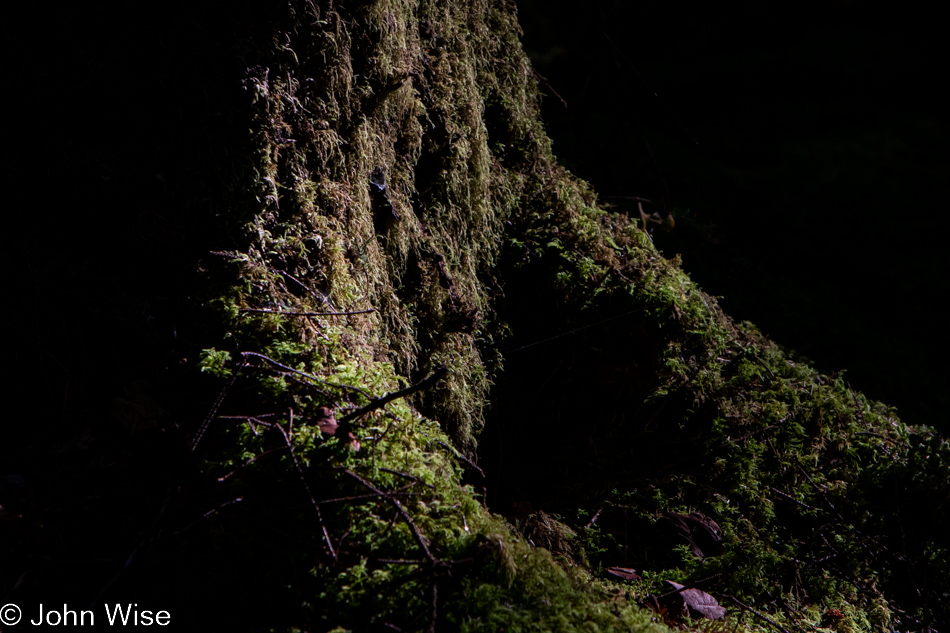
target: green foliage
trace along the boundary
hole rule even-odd
[[[208,349],[202,350],[201,356],[198,367],[201,372],[206,372],[219,377],[227,377],[233,373],[227,364],[231,359],[230,352],[223,350],[212,349]]]

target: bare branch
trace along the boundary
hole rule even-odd
[[[229,382],[221,391],[212,407],[209,411],[192,440],[191,451],[195,450],[206,432],[211,422],[216,416],[223,402],[229,391],[235,384],[242,371],[248,364],[245,360],[237,369]]]
[[[789,633],[789,631],[781,626],[769,617],[746,605],[730,595],[726,595],[723,597],[727,598],[741,608],[764,620],[783,633]]]
[[[302,468],[297,458],[293,448],[290,436],[287,431],[281,425],[277,424],[276,426],[281,432],[296,468],[313,507],[317,513],[318,519],[329,553],[335,560],[337,555],[334,549],[328,532],[323,520],[322,514],[319,505],[315,499],[307,482]],[[290,417],[290,425],[292,425],[293,412],[291,408]]]
[[[429,548],[428,544],[409,514],[401,503],[391,495],[377,488],[370,482],[359,475],[345,468],[343,472],[356,480],[365,487],[391,503],[397,510],[409,527],[417,543],[422,549],[430,563],[436,566],[440,561],[432,553]]]
[[[362,416],[374,410],[381,408],[390,402],[427,388],[432,385],[447,374],[448,370],[444,367],[440,367],[426,378],[418,383],[400,391],[394,392],[378,398],[374,398],[369,404],[342,417],[339,421],[342,424]]]
[[[273,365],[291,373],[305,377],[315,382],[332,387],[348,389],[355,391],[368,398],[370,398],[369,394],[361,388],[344,384],[335,384],[317,377],[317,376],[293,368],[283,364],[265,355],[254,352],[240,352],[241,356],[245,358],[249,356],[263,359]]]
[[[455,448],[440,440],[438,444],[451,451],[456,458],[461,461],[467,466],[478,473],[483,479],[487,479],[486,475],[480,467]]]
[[[306,317],[323,316],[345,316],[372,313],[377,311],[376,307],[364,310],[339,312],[303,312],[276,310],[265,308],[258,309],[256,308],[241,308],[239,312],[246,312],[270,314],[293,316],[302,316]]]

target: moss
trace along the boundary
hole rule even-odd
[[[196,550],[215,529],[226,533],[216,546],[259,561],[284,560],[261,571],[293,607],[288,627],[363,629],[369,625],[462,630],[661,630],[657,615],[640,607],[662,579],[716,578],[713,592],[753,605],[759,616],[738,608],[731,616],[747,629],[762,625],[762,613],[786,626],[819,625],[823,608],[843,611],[839,630],[866,631],[947,614],[936,597],[946,590],[948,543],[934,528],[913,523],[912,552],[901,539],[901,524],[926,506],[945,517],[949,456],[946,442],[929,429],[907,429],[885,407],[852,392],[840,375],[823,375],[781,349],[748,324],[735,324],[629,218],[600,209],[590,188],[557,166],[539,120],[534,74],[520,48],[513,9],[498,3],[412,3],[383,0],[348,11],[317,3],[291,1],[250,44],[256,62],[245,77],[249,133],[242,146],[247,181],[219,192],[231,208],[225,228],[233,245],[208,272],[206,311],[220,329],[209,340],[200,367],[222,379],[222,396],[203,437],[204,469],[245,504],[227,510],[193,542]],[[519,462],[499,477],[510,488],[496,506],[507,511],[518,501],[535,507],[525,535],[560,555],[559,563],[488,511],[464,479],[467,460],[492,457],[477,441],[489,417]],[[655,519],[667,511],[706,511],[723,527],[725,555],[700,561],[683,546],[662,560],[647,541]],[[399,391],[444,367],[448,374],[426,388],[357,417],[334,436],[320,430],[327,408],[341,421],[386,394]],[[637,585],[603,585],[593,574],[629,559],[647,571]],[[586,522],[600,508],[600,524]]]

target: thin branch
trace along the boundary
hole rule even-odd
[[[440,367],[426,378],[418,383],[400,391],[390,393],[384,396],[378,398],[372,399],[369,404],[346,415],[339,419],[340,424],[348,422],[377,409],[381,408],[390,402],[397,399],[402,398],[429,387],[446,375],[449,371],[444,367]]]
[[[217,481],[222,482],[226,481],[254,463],[259,459],[275,452],[281,449],[271,449],[259,455],[254,456],[230,472],[222,476],[218,477]]]
[[[803,507],[810,510],[817,511],[819,510],[797,499],[786,493],[771,486],[766,486],[771,490],[785,499]]]
[[[265,308],[258,309],[256,308],[241,308],[239,312],[247,312],[295,316],[313,317],[316,316],[345,316],[372,313],[377,311],[377,307],[364,310],[339,312],[303,312],[276,310]]]
[[[420,483],[427,486],[431,488],[436,488],[432,484],[428,484],[417,477],[406,473],[387,468],[382,468],[382,466],[379,470],[405,478],[410,480],[416,483]]]
[[[336,561],[337,555],[334,549],[328,532],[323,520],[321,511],[319,505],[315,499],[307,482],[302,468],[297,458],[289,435],[282,425],[276,425],[281,432],[296,468],[313,507],[317,513],[318,519],[329,553],[334,560]],[[290,418],[292,423],[293,412],[291,408]]]
[[[195,451],[213,419],[215,419],[220,408],[229,391],[235,384],[242,371],[248,364],[245,359],[237,368],[228,384],[222,389],[212,407],[209,411],[192,440],[191,447],[191,451]]]
[[[344,468],[343,472],[356,480],[365,487],[391,503],[397,510],[409,527],[417,543],[422,549],[430,563],[437,565],[440,561],[432,553],[429,548],[428,544],[409,514],[401,503],[391,495],[380,490],[367,480],[350,470]]]
[[[319,388],[314,385],[312,380],[305,380],[298,376],[293,374],[285,374],[291,381],[301,384],[325,397],[329,400],[336,400],[335,396],[327,391]],[[331,384],[325,382],[324,380],[324,384]]]
[[[272,424],[261,420],[263,418],[271,418],[283,415],[282,413],[271,412],[269,413],[257,414],[253,416],[241,415],[221,415],[217,416],[217,419],[232,419],[245,420],[252,419],[268,426]]]
[[[254,422],[268,428],[274,425],[258,418],[263,416],[248,416],[230,415],[226,416],[217,416],[217,419],[223,419],[221,420],[232,419],[243,420],[247,422],[255,436],[259,436],[260,435]],[[264,414],[267,415],[275,415],[273,414]]]
[[[218,513],[222,509],[229,506],[243,501],[243,497],[239,496],[229,501],[225,502],[210,510],[204,513],[201,517],[206,519]]]
[[[614,199],[633,200],[650,204],[653,202],[648,199],[640,197],[634,196],[604,196],[604,199]]]
[[[600,516],[606,506],[602,505],[597,511],[589,522],[585,525],[585,529],[590,529],[594,524]]]
[[[325,504],[346,501],[355,501],[365,499],[370,499],[379,497],[374,493],[369,494],[357,495],[328,499],[317,502],[322,505]],[[407,492],[402,490],[391,493],[394,496],[404,496],[408,497],[417,496],[423,496],[419,493]]]
[[[538,74],[537,76],[542,80],[547,87],[561,102],[564,108],[566,109],[568,108],[568,104],[564,98],[555,90],[547,80],[547,79]]]
[[[843,523],[847,523],[844,518],[831,501],[824,490],[818,485],[801,465],[799,465],[799,470],[819,494],[827,505],[837,516]]]
[[[285,271],[277,270],[277,272],[289,278],[295,282],[300,286],[314,298],[331,307],[334,307],[332,301],[325,294],[313,290],[299,279],[293,275]]]
[[[748,606],[741,602],[731,595],[727,595],[723,596],[726,597],[738,606],[747,611],[764,620],[783,633],[789,633],[789,631],[781,626],[773,620],[767,616]]]
[[[431,597],[431,615],[429,627],[427,629],[427,633],[435,633],[437,617],[437,582],[433,579]]]
[[[288,372],[302,376],[324,385],[332,387],[349,389],[357,392],[370,399],[370,395],[364,390],[358,387],[344,384],[335,384],[319,378],[312,374],[298,370],[283,364],[265,355],[254,352],[240,352],[241,356],[245,358],[249,356],[260,358]]]
[[[380,558],[378,559],[374,559],[378,562],[388,564],[420,565],[425,563],[428,561],[421,559],[386,559]]]
[[[322,302],[327,305],[334,307],[329,298],[321,293],[312,289],[299,279],[288,272],[276,269],[264,263],[263,267],[276,274],[284,275],[295,282],[315,299]],[[252,261],[250,257],[245,254],[232,251],[208,251],[213,255],[247,263],[253,266],[257,266],[261,265]],[[284,286],[284,290],[289,293],[288,289]]]
[[[245,255],[234,252],[226,251],[209,251],[209,253],[213,255],[238,261],[250,262],[249,258]]]
[[[453,453],[456,458],[461,461],[467,466],[478,473],[483,479],[487,479],[486,475],[480,467],[455,448],[440,440],[437,443]]]

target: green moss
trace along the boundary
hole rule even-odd
[[[947,540],[932,529],[915,527],[916,552],[901,555],[900,526],[923,503],[945,517],[950,458],[946,442],[927,429],[907,430],[886,408],[852,392],[840,376],[826,377],[783,351],[748,324],[735,324],[630,219],[598,208],[590,188],[557,166],[540,123],[533,72],[521,51],[513,13],[494,3],[415,4],[381,0],[348,15],[295,0],[254,45],[257,63],[245,80],[250,117],[245,159],[249,181],[230,189],[232,250],[210,274],[206,310],[221,328],[202,358],[200,369],[234,383],[222,400],[230,416],[211,420],[204,469],[253,502],[228,520],[257,528],[227,532],[230,544],[263,561],[285,556],[288,568],[270,570],[294,603],[300,628],[395,626],[418,631],[431,625],[465,631],[660,630],[655,615],[639,606],[663,579],[717,578],[716,595],[735,597],[787,626],[819,624],[823,607],[846,613],[837,630],[867,631],[886,627],[902,603],[904,623],[946,612],[937,602],[916,600],[899,586],[920,569],[948,578]],[[518,447],[526,474],[537,459],[551,474],[530,502],[576,519],[559,564],[483,507],[463,480],[464,458],[474,458],[490,403],[504,432],[532,438]],[[670,563],[653,565],[639,585],[603,585],[591,576],[638,546],[608,521],[585,528],[597,504],[645,529],[665,510],[704,510],[723,527],[726,554],[700,562],[683,546]],[[346,432],[330,437],[318,428],[324,406],[343,416],[425,377],[441,366],[449,373],[428,388],[356,418]],[[559,337],[570,329],[573,341],[506,374],[502,348],[534,345],[545,331]],[[559,397],[520,402],[552,381]],[[753,629],[755,617],[738,609],[730,615]],[[934,580],[929,595],[946,590],[945,581]]]

